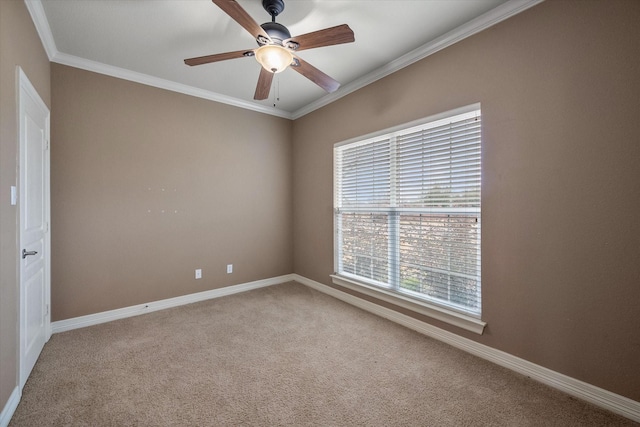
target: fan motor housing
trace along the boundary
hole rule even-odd
[[[268,22],[261,25],[261,26],[270,37],[274,41],[281,45],[284,40],[291,38],[291,35],[289,31],[284,25],[274,22]]]

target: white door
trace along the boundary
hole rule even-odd
[[[31,84],[22,70],[18,67],[19,81],[19,183],[20,277],[20,388],[23,387],[44,345],[50,336],[50,254],[49,223],[50,219],[49,200],[49,110]]]

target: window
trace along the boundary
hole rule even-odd
[[[481,311],[481,114],[478,104],[469,108],[398,129],[371,137],[337,144],[334,149],[335,254],[336,268],[335,282],[344,285],[353,284],[427,307],[433,307],[438,314],[454,313],[455,318],[475,318],[478,325]]]

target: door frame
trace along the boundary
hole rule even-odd
[[[17,66],[18,123],[19,148],[18,155],[18,193],[19,207],[17,224],[18,228],[18,246],[17,250],[19,294],[19,317],[18,368],[19,389],[22,390],[29,376],[24,372],[25,358],[23,342],[26,332],[26,321],[24,314],[23,305],[25,301],[21,250],[23,237],[22,228],[22,221],[24,202],[23,198],[24,194],[22,187],[22,169],[25,155],[26,143],[23,122],[25,111],[25,97],[29,97],[46,113],[45,126],[45,134],[46,146],[43,159],[44,163],[43,177],[44,183],[44,211],[45,218],[44,248],[45,304],[47,308],[45,318],[45,342],[49,340],[52,332],[51,325],[51,265],[50,194],[50,111],[20,66]]]

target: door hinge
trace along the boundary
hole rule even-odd
[[[47,233],[49,232],[49,222],[45,222],[44,227],[44,232]]]
[[[45,143],[45,150],[49,150],[49,140],[46,140]]]
[[[45,311],[44,315],[47,316],[49,313],[49,304],[45,304]]]

